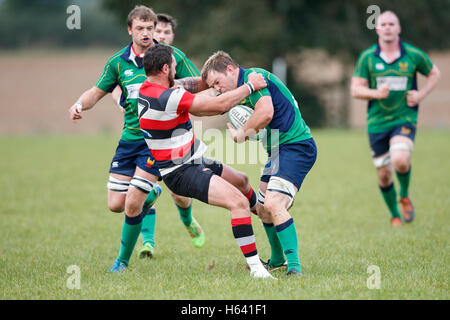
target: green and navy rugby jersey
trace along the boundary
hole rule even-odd
[[[362,52],[357,62],[353,76],[368,79],[369,83],[369,88],[376,89],[385,83],[389,84],[390,93],[387,98],[380,100],[370,100],[368,104],[368,113],[367,117],[368,127],[368,132],[373,133],[378,133],[386,131],[396,126],[408,123],[413,125],[417,124],[418,105],[410,108],[407,104],[407,92],[410,90],[417,90],[417,81],[416,74],[419,72],[424,75],[428,75],[433,67],[433,65],[428,56],[421,50],[401,41],[400,42],[400,55],[396,60],[391,63],[386,63],[381,52],[378,43]]]
[[[261,73],[268,84],[268,86],[251,94],[244,100],[240,103],[253,109],[260,98],[264,96],[271,96],[274,110],[273,118],[270,123],[266,126],[267,134],[267,141],[262,140],[268,152],[273,147],[283,144],[293,143],[305,140],[311,138],[310,128],[306,124],[301,115],[297,102],[289,90],[281,80],[273,74],[263,69],[259,68],[244,69],[240,67],[238,82],[238,87],[248,81],[248,75],[253,72]],[[278,130],[278,136],[272,136],[272,130]]]
[[[132,47],[132,43],[114,55],[108,60],[101,76],[95,85],[100,89],[107,92],[112,92],[116,85],[120,86],[122,90],[120,104],[125,108],[124,123],[121,139],[128,142],[143,140],[144,138],[141,132],[139,124],[138,105],[137,101],[139,94],[139,89],[142,84],[147,78],[142,62],[143,58],[137,57]],[[196,77],[200,75],[199,71],[195,66],[185,55],[181,50],[171,46],[175,50],[173,54],[177,63],[175,78]],[[154,40],[155,44],[159,42]]]

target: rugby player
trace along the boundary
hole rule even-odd
[[[411,174],[411,154],[413,149],[416,130],[419,102],[423,100],[437,84],[440,74],[438,67],[432,63],[426,53],[400,39],[401,27],[397,15],[391,11],[385,11],[378,17],[376,32],[378,36],[378,43],[363,51],[360,55],[351,81],[351,94],[354,98],[368,100],[368,112],[367,117],[369,142],[372,151],[373,163],[377,171],[379,188],[391,215],[391,226],[396,227],[402,226],[402,219],[406,222],[413,222],[415,211],[409,193]],[[400,185],[400,192],[401,214],[397,205],[397,192],[393,182],[393,173],[394,169]],[[419,90],[417,86],[417,71],[427,78],[425,85]]]
[[[247,81],[250,73],[256,72],[264,76],[269,86],[253,93],[240,103],[251,108],[255,111],[241,129],[235,129],[228,123],[228,127],[233,138],[237,142],[242,142],[266,127],[266,135],[262,142],[268,153],[269,158],[260,180],[257,212],[263,223],[271,248],[271,258],[265,263],[268,269],[280,268],[285,265],[287,259],[287,274],[291,276],[301,276],[301,268],[298,251],[298,240],[294,221],[288,211],[307,174],[311,169],[317,157],[317,149],[308,127],[301,115],[297,102],[289,90],[277,76],[263,69],[257,68],[243,69],[226,52],[218,51],[210,57],[205,63],[202,70],[202,79],[211,87],[224,94],[240,86]]]
[[[255,90],[265,87],[266,83],[262,76],[255,74],[249,76],[248,83],[244,84],[232,92],[218,96],[202,95],[194,95],[182,88],[171,88],[175,85],[174,78],[177,64],[171,47],[163,45],[157,45],[148,49],[144,56],[144,68],[148,77],[139,90],[139,109],[140,125],[148,146],[158,165],[164,182],[170,190],[179,195],[197,199],[203,202],[228,209],[231,214],[231,221],[233,234],[249,266],[251,276],[255,278],[273,278],[260,261],[257,251],[251,221],[251,214],[248,200],[239,189],[232,184],[229,178],[235,175],[235,170],[217,161],[202,157],[207,147],[195,137],[189,117],[189,113],[199,116],[205,116],[221,114],[227,111]],[[141,195],[140,202],[144,203],[145,197]]]
[[[144,246],[139,253],[141,257],[152,257],[154,249],[155,210],[152,206],[161,190],[157,183],[160,176],[155,160],[148,150],[146,143],[139,127],[137,100],[139,88],[146,78],[142,61],[145,50],[158,43],[152,39],[157,18],[152,9],[144,6],[137,6],[128,14],[128,32],[133,40],[130,44],[108,59],[103,72],[95,86],[83,93],[75,104],[68,109],[72,120],[82,119],[82,112],[93,108],[96,103],[118,85],[122,91],[120,103],[124,110],[124,122],[122,134],[110,166],[110,174],[108,184],[108,208],[114,212],[125,212],[125,220],[123,225],[120,250],[119,254],[110,271],[119,272],[126,269],[140,232],[142,231]],[[191,214],[191,199],[171,194],[180,213],[180,217],[191,237],[195,247],[202,247],[205,242],[204,233],[201,227]],[[178,61],[175,76],[180,78],[198,76],[198,71],[192,63],[180,50],[173,48],[174,54]],[[143,195],[147,196],[144,204],[137,203],[136,198]]]

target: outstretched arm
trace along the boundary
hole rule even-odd
[[[209,116],[221,114],[226,112],[243,100],[250,94],[267,86],[267,84],[263,76],[260,74],[254,72],[249,75],[248,82],[235,89],[218,96],[200,95],[196,95],[189,110],[190,113],[197,116]]]
[[[175,82],[175,86],[180,86],[184,88],[186,90],[192,93],[197,93],[204,90],[208,89],[208,87],[206,83],[200,78],[202,77],[185,77],[187,78],[175,79],[174,82]]]
[[[82,118],[81,113],[84,110],[88,110],[92,108],[99,100],[107,94],[107,92],[102,90],[95,86],[86,91],[79,97],[78,101],[69,108],[69,112],[71,120],[77,120]]]

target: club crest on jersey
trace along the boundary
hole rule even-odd
[[[155,162],[154,158],[153,160],[149,159],[151,158],[149,157],[145,166],[149,168],[151,168]]]
[[[132,76],[133,74],[133,72],[130,68],[129,70],[125,70],[124,73],[125,76]]]
[[[383,63],[377,63],[375,66],[376,69],[379,70],[384,70],[384,68],[385,68]]]
[[[403,63],[399,62],[400,71],[408,71],[408,62]]]

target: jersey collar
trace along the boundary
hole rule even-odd
[[[237,86],[238,87],[244,84],[244,79],[245,69],[239,66],[239,75],[238,79]]]
[[[400,52],[400,56],[392,62],[390,63],[389,64],[393,64],[399,60],[405,55],[406,51],[404,47],[404,45],[400,38],[399,40]],[[384,59],[382,59],[380,55],[381,53],[381,49],[379,43],[377,43],[376,51],[375,51],[374,55],[380,58],[387,64],[388,64]]]
[[[135,65],[135,66],[139,68],[143,68],[143,57],[139,57],[135,54],[134,50],[133,46],[132,48],[133,43],[132,41],[127,47],[123,53],[120,57],[124,60],[129,62],[133,62]],[[154,38],[153,40],[154,44],[158,44],[158,40],[157,42]]]

